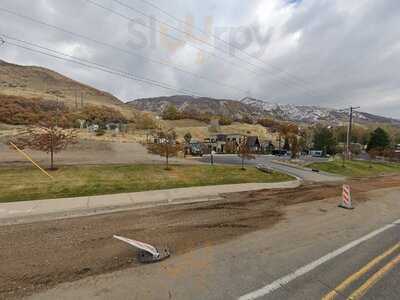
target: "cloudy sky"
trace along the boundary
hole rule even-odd
[[[186,93],[202,96],[238,99],[248,96],[274,102],[342,108],[352,105],[362,106],[362,111],[400,118],[400,87],[399,83],[400,61],[400,0],[254,0],[250,1],[234,0],[49,0],[1,0],[0,5],[0,35],[6,42],[0,49],[0,59],[19,64],[45,66],[75,79],[112,93],[125,101],[137,98]],[[84,65],[58,59],[53,56],[80,60]],[[36,52],[52,53],[52,57]],[[109,73],[98,70],[99,65]],[[36,50],[31,51],[20,46]]]

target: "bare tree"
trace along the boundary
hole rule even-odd
[[[291,158],[294,159],[298,158],[298,154],[299,154],[300,147],[297,135],[293,135],[290,137],[291,149]]]
[[[287,150],[292,150],[292,158],[296,158],[299,150],[299,140],[298,142],[299,129],[297,125],[292,123],[288,124],[282,124],[279,129],[279,133],[285,140],[285,144],[284,149]]]
[[[176,133],[170,130],[166,132],[162,131],[157,133],[154,143],[148,143],[147,148],[149,153],[155,154],[166,158],[166,170],[169,170],[169,158],[174,157],[178,155],[179,151],[181,151],[181,146],[176,140]]]
[[[54,155],[59,152],[66,149],[69,145],[77,142],[77,131],[74,129],[68,129],[64,128],[60,125],[61,123],[66,124],[58,117],[49,117],[44,121],[40,121],[37,126],[30,127],[15,137],[12,141],[17,146],[22,149],[26,148],[44,152],[50,154],[51,170],[55,170],[54,161]]]
[[[192,138],[192,136],[190,132],[187,132],[184,136],[185,143],[184,152],[185,157],[187,155],[185,154],[190,154],[190,145]]]
[[[380,155],[381,153],[382,152],[376,149],[370,149],[367,151],[369,158],[369,168],[372,168],[372,161],[376,159],[376,157]]]
[[[240,141],[237,149],[238,153],[238,155],[241,159],[242,170],[245,170],[245,160],[250,160],[255,159],[255,157],[252,152],[249,146],[247,137],[243,137]]]

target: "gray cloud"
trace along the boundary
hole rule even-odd
[[[179,89],[188,89],[205,96],[224,98],[240,98],[249,95],[257,98],[285,103],[343,108],[350,104],[362,106],[363,110],[399,118],[400,112],[398,74],[400,63],[400,20],[398,16],[400,2],[395,0],[372,1],[320,0],[289,1],[285,0],[224,1],[151,0],[157,5],[181,19],[192,18],[197,26],[221,34],[222,39],[234,39],[236,45],[252,55],[261,55],[257,61],[210,37],[194,31],[196,37],[206,40],[224,53],[190,38],[190,43],[183,44],[167,38],[138,24],[153,26],[151,20],[109,0],[93,0],[103,5],[135,20],[135,24],[82,0],[65,1],[61,0],[2,0],[0,6],[115,46],[155,60],[168,62],[188,71],[218,82],[213,83],[159,64],[125,53],[4,13],[0,11],[0,34],[10,35],[79,57],[144,77],[164,82]],[[36,54],[4,44],[0,51],[0,58],[14,63],[45,66],[71,77],[110,92],[124,100],[178,93],[151,86]],[[138,0],[119,0],[154,17],[184,30],[185,26]],[[154,27],[180,39],[187,40],[188,36],[157,23]],[[208,50],[209,54],[203,54],[189,45]],[[231,61],[235,66],[224,61]]]

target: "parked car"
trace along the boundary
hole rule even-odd
[[[284,150],[273,150],[272,153],[272,155],[277,156],[284,156],[288,155],[288,151]]]
[[[192,142],[191,144],[190,142],[189,148],[190,154],[193,156],[198,156],[202,157],[204,153],[203,154],[203,149],[202,145],[198,142]]]
[[[311,156],[314,157],[323,157],[323,151],[321,150],[311,150],[310,153]]]

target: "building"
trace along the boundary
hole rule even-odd
[[[227,147],[228,144],[234,146],[232,147],[237,147],[239,144],[240,140],[243,136],[244,135],[236,134],[215,134],[205,139],[205,143],[208,145],[209,151],[213,151],[217,153],[226,153]]]
[[[241,134],[216,134],[211,136],[205,140],[205,144],[208,145],[208,152],[215,151],[213,152],[223,154],[228,153],[236,153],[239,144],[246,136]],[[262,151],[261,144],[257,136],[247,136],[247,142],[248,145],[251,151],[256,153]]]

